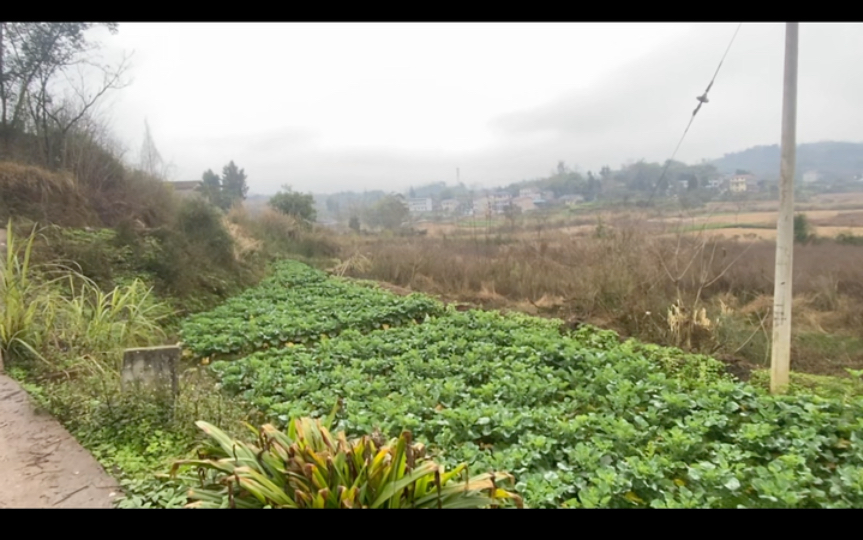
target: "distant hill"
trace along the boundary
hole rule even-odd
[[[796,159],[798,176],[811,169],[827,175],[845,177],[863,173],[863,143],[841,142],[819,142],[798,145]],[[711,162],[723,173],[733,173],[738,169],[746,170],[759,176],[779,178],[780,150],[779,144],[768,146],[757,146],[738,152],[728,154]]]

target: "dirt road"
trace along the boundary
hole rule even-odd
[[[28,395],[15,381],[0,373],[0,508],[112,508],[112,501],[121,494],[116,481],[108,475],[93,457],[51,416],[37,413]]]

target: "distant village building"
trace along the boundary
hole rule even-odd
[[[756,192],[760,191],[764,180],[758,180],[754,177],[752,177],[747,179],[746,184],[746,192]]]
[[[729,182],[730,191],[734,193],[740,193],[748,191],[757,191],[757,183],[755,177],[750,174],[733,175]]]
[[[500,213],[504,212],[507,207],[512,203],[512,197],[509,193],[500,191],[492,194],[491,199],[492,208],[495,213]]]
[[[530,211],[536,209],[535,200],[534,196],[520,196],[512,200],[512,205],[519,208],[523,212]]]
[[[567,195],[561,196],[558,200],[562,203],[568,206],[573,206],[578,204],[584,202],[584,196],[576,194]]]
[[[187,181],[165,182],[170,185],[175,193],[179,196],[184,198],[188,197],[201,196],[199,188],[202,186],[203,182],[199,180]]]
[[[456,212],[461,205],[460,201],[456,199],[446,199],[440,202],[442,212],[448,213],[452,213]]]
[[[534,200],[542,198],[542,194],[540,190],[536,188],[523,188],[519,190],[519,198],[524,198],[528,197]]]
[[[407,200],[410,213],[416,213],[433,212],[433,202],[431,198],[411,198]]]
[[[493,208],[492,200],[488,197],[481,197],[473,201],[473,207],[474,215],[478,216],[482,216],[486,214],[492,212]]]
[[[707,181],[707,186],[709,189],[718,190],[722,189],[724,183],[724,179],[720,178],[712,178]]]

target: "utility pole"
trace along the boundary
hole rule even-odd
[[[796,156],[796,118],[798,63],[798,37],[799,23],[789,22],[786,26],[784,78],[780,175],[780,197],[777,228],[773,320],[773,332],[771,354],[771,373],[770,388],[772,394],[784,392],[789,383],[791,332],[792,284],[794,200],[794,180]]]

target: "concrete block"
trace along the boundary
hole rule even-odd
[[[158,391],[170,391],[175,398],[179,392],[179,382],[178,374],[181,355],[181,348],[175,345],[144,348],[128,349],[124,352],[122,374],[122,383],[124,390],[132,388],[147,388]]]

